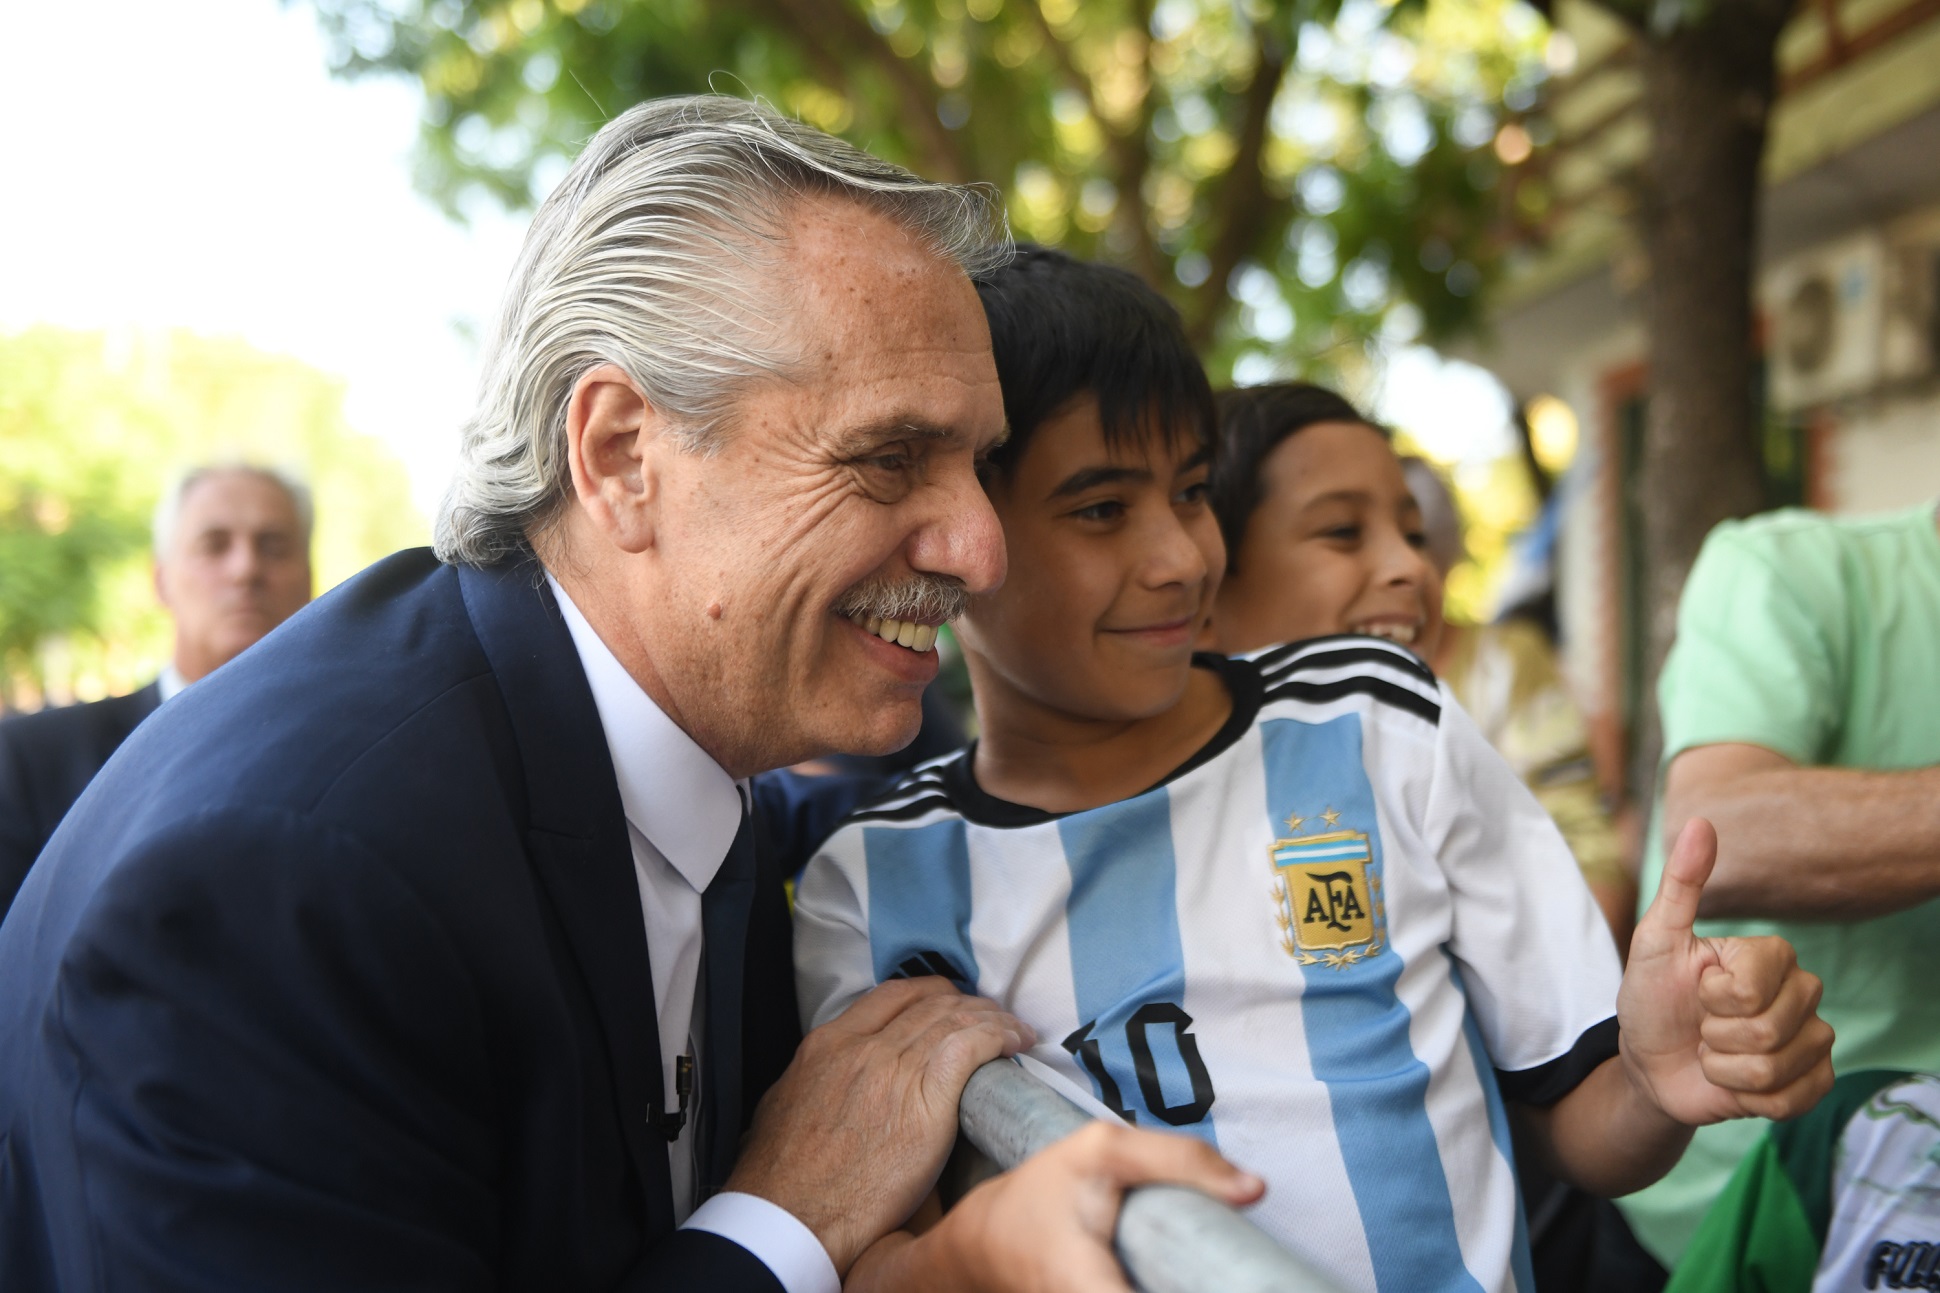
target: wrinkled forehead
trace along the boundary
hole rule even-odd
[[[804,393],[831,401],[830,414],[849,427],[903,416],[916,426],[986,438],[999,432],[1003,416],[987,324],[974,288],[964,271],[888,218],[842,199],[805,200],[791,225],[779,298],[790,307],[778,324],[797,358],[789,380]]]
[[[296,502],[279,482],[258,472],[243,469],[210,471],[199,476],[183,493],[176,528],[185,535],[215,529],[262,528],[296,528],[298,521]]]

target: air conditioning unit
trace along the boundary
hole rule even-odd
[[[1878,234],[1869,232],[1826,245],[1773,268],[1765,277],[1764,305],[1770,325],[1769,364],[1771,401],[1778,410],[1790,411],[1821,405],[1873,389],[1884,376],[1883,359],[1885,246]]]
[[[1921,379],[1940,371],[1940,212],[1921,219],[1903,223],[1888,233],[1884,249],[1883,312],[1881,346],[1882,377],[1892,382]]]

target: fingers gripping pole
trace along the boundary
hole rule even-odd
[[[1119,1216],[1114,1246],[1135,1286],[1147,1293],[1338,1293],[1338,1287],[1315,1272],[1232,1208],[1195,1189],[1155,1184],[1129,1190]],[[960,1102],[960,1126],[967,1139],[1005,1170],[1092,1121],[1088,1115],[1010,1060],[996,1060],[980,1066],[967,1083]]]

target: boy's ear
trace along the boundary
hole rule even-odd
[[[658,458],[665,446],[667,422],[631,377],[617,365],[602,364],[586,372],[576,384],[568,402],[566,422],[567,451],[576,504],[593,527],[624,552],[636,554],[653,547],[660,474]]]

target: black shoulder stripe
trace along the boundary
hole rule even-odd
[[[1263,651],[1253,657],[1254,663],[1264,671],[1270,670],[1299,652],[1317,647],[1330,642],[1357,640],[1363,635],[1343,634],[1339,635],[1326,635],[1289,641]]]
[[[878,792],[863,800],[857,807],[856,812],[867,812],[898,805],[898,801],[906,799],[913,795],[941,793],[943,787],[940,777],[932,772],[917,772]]]
[[[1533,1068],[1515,1071],[1495,1070],[1498,1085],[1504,1099],[1539,1107],[1550,1107],[1574,1090],[1600,1065],[1619,1053],[1617,1018],[1611,1017],[1587,1029],[1566,1053]]]
[[[853,813],[845,820],[844,825],[881,821],[900,821],[913,820],[939,808],[953,808],[950,798],[943,795],[935,794],[887,808],[861,810]]]
[[[1439,723],[1441,705],[1406,687],[1380,678],[1362,675],[1322,682],[1290,681],[1269,687],[1263,698],[1266,703],[1281,699],[1292,699],[1316,703],[1334,700],[1350,694],[1366,694],[1383,703],[1411,712],[1433,724]]]
[[[1371,646],[1343,646],[1282,663],[1268,664],[1264,656],[1260,662],[1263,676],[1270,684],[1303,671],[1361,663],[1381,664],[1394,668],[1432,687],[1436,685],[1435,675],[1417,658],[1400,648],[1388,649]]]

